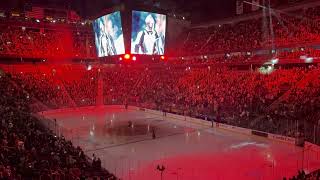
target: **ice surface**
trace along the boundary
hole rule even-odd
[[[45,116],[52,118],[56,118],[64,136],[72,141],[74,145],[79,145],[90,158],[94,154],[101,159],[104,167],[121,179],[144,180],[161,180],[160,172],[156,169],[157,165],[162,165],[166,168],[163,173],[163,180],[209,180],[213,179],[222,180],[266,180],[281,179],[285,176],[292,176],[296,174],[298,169],[302,168],[309,170],[320,167],[320,154],[284,143],[272,141],[262,137],[242,135],[228,131],[183,121],[178,121],[140,111],[109,108],[98,109],[69,112],[51,113]],[[156,139],[152,139],[152,130],[156,131]]]

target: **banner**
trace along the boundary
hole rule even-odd
[[[27,12],[26,15],[27,17],[32,18],[39,19],[43,19],[44,17],[44,9],[40,7],[32,7],[32,10]]]
[[[270,139],[279,141],[286,142],[291,144],[295,144],[295,138],[285,136],[273,134],[269,134],[268,137]]]
[[[268,137],[268,133],[263,132],[259,131],[252,130],[252,135],[255,135],[263,137]]]

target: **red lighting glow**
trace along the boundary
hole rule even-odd
[[[128,60],[128,58],[129,60],[131,56],[130,55],[130,54],[126,54],[125,53],[124,58]]]
[[[165,56],[162,55],[160,58],[161,60],[165,60]]]

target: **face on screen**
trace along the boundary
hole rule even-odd
[[[98,57],[102,57],[116,55],[123,54],[125,53],[124,46],[123,34],[122,29],[120,12],[117,12],[103,16],[99,18],[94,21],[93,26],[95,34],[95,41],[97,52]]]
[[[131,53],[134,54],[157,55],[164,55],[165,43],[166,21],[166,16],[161,14],[139,11],[132,11],[132,24],[131,47]]]

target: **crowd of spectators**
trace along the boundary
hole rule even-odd
[[[307,174],[302,170],[303,171],[298,171],[298,175],[287,179],[288,178],[283,178],[283,180],[316,180],[320,179],[320,170],[315,171],[311,173]]]
[[[284,97],[279,100],[272,108],[269,113],[268,120],[262,121],[267,123],[261,123],[260,129],[265,128],[266,124],[272,125],[270,128],[286,130],[285,132],[279,132],[277,133],[284,134],[295,137],[293,133],[295,129],[299,126],[307,139],[314,138],[314,131],[311,130],[314,129],[314,124],[319,124],[319,112],[316,110],[320,108],[320,73],[318,68],[311,68],[305,78],[293,87],[286,93]],[[282,121],[288,123],[280,123],[276,121],[280,119]],[[278,128],[283,125],[287,126],[287,128]],[[299,122],[298,120],[304,120]]]
[[[1,72],[0,75],[0,105],[0,155],[0,179],[51,179],[87,179],[89,178],[116,179],[113,175],[101,168],[101,164],[98,160],[90,161],[84,154],[80,147],[74,147],[71,142],[64,139],[64,137],[57,137],[42,125],[40,120],[31,113],[29,106],[31,99],[31,95],[27,93],[23,87],[8,75]]]
[[[277,57],[278,56],[281,59],[285,58],[288,59],[305,59],[309,57],[320,57],[320,51],[312,48],[300,48],[298,49],[294,49],[290,51],[285,51],[278,53]]]
[[[320,16],[318,14],[319,7],[305,9],[297,12],[274,14],[272,18],[273,36],[265,32],[269,27],[269,19],[256,18],[243,21],[233,24],[223,24],[204,28],[200,28],[188,30],[186,39],[182,40],[183,46],[179,55],[183,56],[221,53],[223,54],[235,52],[250,52],[254,55],[253,51],[263,48],[270,48],[274,45],[276,48],[293,47],[291,46],[299,47],[308,43],[317,44],[320,40],[318,35],[320,30],[317,22]],[[7,56],[37,58],[96,58],[93,32],[89,25],[79,28],[71,25],[67,28],[60,28],[58,23],[56,29],[39,28],[36,22],[34,22],[34,27],[26,27],[3,24],[0,23],[0,56]],[[309,51],[280,52],[278,57],[296,58],[306,54],[311,54],[318,57],[320,53],[311,49],[304,48]],[[251,60],[247,57],[239,58],[215,58],[220,61],[232,62],[236,60],[240,62]],[[174,56],[178,52],[175,48],[171,48],[175,50]],[[300,16],[292,15],[300,12]],[[267,23],[263,28],[263,21]]]
[[[304,10],[299,10],[294,12],[282,13],[277,14],[272,13],[272,25],[273,33],[271,35],[269,15],[266,17],[255,18],[231,24],[224,24],[203,28],[197,28],[186,31],[188,35],[184,41],[182,39],[183,47],[179,55],[189,55],[214,54],[220,52],[245,52],[263,48],[282,47],[319,42],[319,35],[320,30],[317,22],[319,18],[319,7],[315,7]]]
[[[31,104],[42,104],[40,109],[38,105],[34,110],[40,110],[84,106],[93,106],[97,104],[100,91],[103,104],[129,104],[168,111],[180,114],[210,119],[215,119],[218,115],[220,120],[233,125],[271,132],[295,137],[297,122],[301,122],[299,127],[301,132],[308,132],[305,137],[314,141],[313,132],[305,129],[313,129],[313,125],[318,125],[318,119],[320,115],[316,110],[319,106],[320,72],[319,67],[301,68],[277,69],[266,75],[257,71],[244,71],[231,69],[226,66],[184,66],[172,64],[165,66],[154,68],[147,65],[134,67],[128,66],[97,66],[89,70],[83,65],[22,65],[3,67],[6,71],[11,73],[12,79],[26,91],[30,97]]]
[[[93,35],[89,28],[87,32],[78,32],[74,29],[48,30],[42,30],[38,28],[29,28],[13,26],[4,26],[0,24],[1,29],[0,32],[0,55],[4,56],[8,56],[30,58],[74,58],[94,58],[96,57],[94,45]]]
[[[163,71],[145,71],[142,82],[148,82],[138,84],[134,96],[138,98],[138,102],[153,105],[153,108],[164,109],[168,111],[189,115],[189,116],[214,118],[217,114],[227,123],[234,125],[273,132],[277,132],[277,128],[264,126],[262,130],[259,123],[252,126],[252,121],[262,114],[270,113],[265,110],[275,101],[289,90],[294,87],[294,85],[303,80],[310,71],[303,68],[298,68],[277,70],[268,75],[264,75],[258,72],[240,71],[223,68],[215,68],[211,67],[195,68],[191,67],[186,69],[175,69],[173,70],[167,69]],[[280,121],[275,121],[280,124],[284,124]],[[309,110],[315,112],[314,108]],[[291,104],[290,100],[287,104]]]
[[[179,55],[184,55],[182,56],[222,53],[243,52],[252,51],[263,48],[282,47],[290,47],[294,46],[298,47],[302,45],[318,43],[320,40],[318,35],[320,31],[317,21],[320,17],[318,11],[320,7],[316,7],[294,12],[275,14],[272,17],[272,27],[274,35],[270,35],[269,24],[269,18],[255,18],[238,22],[233,24],[224,24],[203,28],[199,28],[188,30],[186,38],[181,40],[183,46]],[[90,26],[85,26],[80,29],[71,25],[67,28],[59,28],[59,24],[55,29],[51,29],[39,28],[34,21],[34,27],[26,27],[3,24],[0,23],[1,28],[0,33],[0,55],[5,56],[40,58],[96,58],[93,32]],[[290,56],[284,52],[279,55],[293,58],[295,53],[290,52]],[[319,52],[313,53],[318,56]],[[295,13],[300,13],[298,17]]]
[[[97,85],[98,74],[97,71],[87,71],[85,66],[70,65],[60,66],[44,66],[22,65],[12,69],[5,67],[2,68],[10,73],[14,82],[20,85],[29,95],[32,101],[31,103],[34,105],[41,103],[42,106],[39,110],[63,108],[68,107],[90,106],[96,103]],[[39,108],[41,106],[35,106]]]
[[[55,75],[60,79],[64,86],[66,91],[65,92],[70,96],[68,97],[72,99],[73,103],[76,107],[83,106],[88,106],[96,104],[97,89],[98,77],[98,70],[88,71],[82,66],[78,67],[74,66],[67,66],[63,68],[57,68]]]

